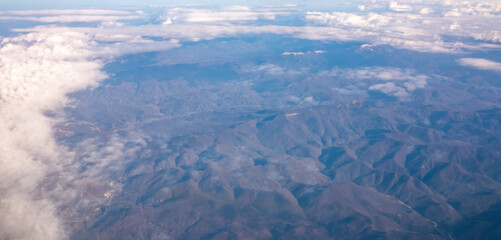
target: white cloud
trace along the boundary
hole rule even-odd
[[[413,8],[409,5],[403,5],[398,3],[394,1],[390,1],[392,2],[389,2],[389,9],[394,10],[392,11],[405,12],[409,12],[413,10]]]
[[[316,40],[361,41],[373,46],[382,45],[389,45],[397,48],[408,49],[423,52],[455,53],[492,47],[483,44],[473,43],[465,44],[459,40],[453,41],[444,41],[444,35],[488,41],[492,41],[491,45],[501,41],[501,30],[497,24],[501,19],[498,15],[493,15],[491,10],[488,15],[474,14],[470,16],[456,17],[445,16],[446,11],[433,8],[430,4],[412,3],[406,3],[418,10],[409,12],[371,12],[367,9],[362,13],[326,12],[307,12],[305,18],[310,25],[301,26],[253,25],[244,21],[263,19],[274,19],[277,15],[293,14],[291,11],[276,11],[268,9],[251,9],[247,7],[237,6],[225,9],[216,10],[185,8],[170,8],[162,19],[165,25],[113,26],[117,20],[101,18],[106,24],[101,24],[102,29],[90,28],[72,28],[72,30],[98,35],[94,39],[107,41],[119,36],[132,38],[153,37],[159,37],[167,39],[178,39],[182,41],[194,41],[205,40],[242,34],[263,34],[268,33],[286,35],[297,38]],[[66,31],[57,27],[52,26],[27,29],[21,31]],[[61,18],[57,21],[75,21],[78,16],[64,20],[65,16],[55,16],[46,17]],[[126,17],[137,15],[110,15],[111,18]],[[100,15],[90,16],[99,19]],[[91,17],[88,21],[94,21]],[[45,21],[56,21],[47,19]]]
[[[422,89],[426,87],[427,81],[429,77],[425,75],[416,73],[414,70],[408,69],[403,69],[387,67],[363,67],[365,68],[347,69],[334,69],[329,74],[343,80],[347,80],[361,82],[365,84],[359,84],[360,87],[368,86],[366,89],[373,91],[379,91],[385,94],[399,98],[401,100],[408,100],[412,93],[418,89]],[[349,89],[350,93],[354,89]],[[337,89],[338,92],[341,89]]]
[[[462,58],[458,60],[458,63],[463,66],[466,66],[476,68],[482,70],[487,70],[501,72],[501,63],[485,59],[479,58]]]
[[[114,137],[104,145],[86,141],[77,146],[78,152],[73,152],[63,146],[57,144],[54,136],[53,127],[57,120],[46,115],[47,112],[58,113],[69,101],[67,94],[72,92],[96,86],[108,76],[100,70],[109,58],[121,54],[170,48],[178,46],[177,41],[162,41],[154,42],[140,38],[125,38],[121,41],[110,43],[99,43],[95,41],[96,35],[73,31],[69,28],[62,28],[57,31],[51,32],[38,31],[2,39],[0,47],[0,114],[0,166],[0,239],[63,239],[67,237],[66,227],[57,216],[56,210],[63,205],[70,206],[77,203],[83,206],[110,199],[118,187],[111,187],[99,197],[95,196],[80,201],[72,186],[84,185],[88,183],[99,184],[99,180],[105,180],[109,174],[122,168],[124,163],[141,147],[145,144],[141,136],[131,136],[121,139]],[[91,166],[82,171],[79,167],[85,165]]]
[[[434,12],[433,9],[426,7],[423,8],[418,12],[423,15],[427,15],[432,13]]]
[[[450,5],[451,8],[447,9],[443,16],[451,17],[472,16],[480,16],[489,17],[494,16],[501,13],[501,5],[498,1],[490,2],[470,2],[465,1],[461,2],[451,2]]]
[[[305,53],[303,52],[284,52],[280,55],[288,56],[287,55],[299,56],[297,55],[305,55]]]
[[[79,164],[92,166],[79,175],[79,177],[83,177],[91,179],[97,179],[101,177],[105,177],[116,171],[121,171],[126,164],[130,162],[138,151],[147,145],[146,140],[147,137],[140,133],[133,132],[126,136],[113,135],[104,144],[98,139],[87,139],[80,143],[76,148],[78,150],[79,160]]]
[[[477,3],[453,2],[449,3],[412,1],[399,2],[389,1],[387,6],[393,8],[395,12],[383,12],[388,9],[379,2],[366,2],[363,13],[356,13],[334,12],[330,13],[320,12],[307,12],[305,18],[311,25],[300,27],[271,25],[267,26],[249,26],[245,21],[264,19],[273,20],[276,16],[293,14],[295,10],[287,7],[251,8],[244,6],[232,6],[218,10],[197,8],[169,8],[160,20],[170,28],[161,28],[157,25],[137,26],[126,26],[115,29],[117,35],[124,34],[144,36],[154,36],[195,41],[239,34],[252,34],[269,33],[289,35],[293,37],[316,40],[362,41],[372,45],[389,45],[394,47],[424,52],[437,52],[454,53],[481,48],[485,46],[474,43],[466,44],[458,41],[445,41],[442,36],[447,35],[501,43],[501,30],[497,23],[501,21],[501,4],[495,3]],[[0,16],[0,18],[9,19],[23,17],[30,18],[34,21],[55,22],[88,21],[116,22],[122,19],[145,17],[143,12],[90,9],[86,10],[57,10],[29,11],[22,13],[3,12],[11,15]],[[102,35],[110,35],[101,30],[97,31]],[[90,28],[84,31],[90,33],[96,29]],[[460,12],[456,16],[451,12]]]
[[[306,17],[305,15],[306,20],[313,21],[320,24],[332,25],[341,26],[352,27],[375,28],[379,28],[387,25],[394,19],[390,16],[387,16],[375,13],[370,13],[366,15],[360,15],[351,13],[339,12],[328,13],[322,12],[307,12]]]
[[[375,45],[379,45],[386,44],[394,47],[426,52],[453,52],[458,51],[458,47],[452,43],[446,43],[442,40],[434,22],[430,21],[426,21],[420,16],[411,14],[389,13],[370,13],[364,14],[333,12],[332,13],[308,12],[305,19],[317,25],[324,25],[330,27],[323,31],[319,29],[312,29],[316,32],[309,36],[305,36],[305,38],[326,40],[331,39],[365,41]]]
[[[275,19],[279,15],[289,15],[289,12],[281,12],[269,11],[268,9],[262,10],[252,10],[248,7],[244,6],[232,6],[219,10],[198,9],[190,8],[177,8],[169,9],[162,18],[164,20],[162,24],[171,24],[174,22],[186,22],[190,23],[199,22],[220,22],[243,21],[247,21],[263,19],[271,20]]]
[[[333,74],[341,76],[345,78],[352,79],[370,80],[371,79],[385,80],[396,81],[411,81],[420,82],[425,81],[428,77],[422,74],[418,74],[413,70],[407,69],[403,69],[387,67],[363,67],[365,68],[350,69],[334,70]]]
[[[256,66],[250,69],[248,69],[252,72],[264,72],[271,75],[285,75],[287,72],[287,70],[280,66],[279,66],[272,64],[266,64],[264,65]]]
[[[52,192],[60,208],[73,209],[75,212],[96,209],[94,208],[108,204],[110,199],[121,189],[120,183],[114,181],[115,177],[123,174],[126,165],[136,158],[138,153],[146,146],[146,137],[139,133],[132,132],[125,136],[113,135],[104,141],[99,139],[87,139],[73,147],[73,161],[65,169],[64,174],[57,174],[61,187]],[[95,187],[95,190],[87,191],[85,188],[90,185]]]
[[[295,56],[302,56],[312,54],[320,54],[325,53],[325,51],[319,50],[314,50],[316,51],[298,52],[284,52],[280,55],[286,56],[290,55]]]
[[[350,34],[349,40],[364,41],[373,45],[388,45],[398,48],[409,49],[422,52],[436,52],[455,53],[483,47],[476,43],[466,43],[460,42],[468,40],[445,41],[443,36],[455,36],[463,39],[470,38],[497,43],[501,43],[501,29],[498,24],[501,20],[501,3],[478,3],[456,2],[446,5],[436,2],[410,2],[403,5],[396,2],[390,2],[389,6],[396,12],[383,12],[376,3],[366,8],[364,12],[358,13],[334,12],[330,13],[320,12],[308,12],[304,18],[315,26],[329,26],[332,31],[318,32],[312,34],[312,38],[327,40],[331,39],[346,40],[339,36],[345,36],[343,30],[349,30]],[[335,32],[338,34],[331,34],[327,32]]]
[[[64,149],[57,145],[53,137],[52,130],[53,120],[46,116],[44,112],[60,109],[67,101],[66,93],[94,86],[107,76],[99,70],[103,64],[92,56],[92,43],[85,34],[72,32],[57,34],[33,33],[3,39],[0,48],[0,108],[0,166],[0,190],[1,194],[0,211],[0,234],[2,238],[13,239],[60,239],[64,237],[64,227],[54,213],[55,205],[50,201],[35,193],[39,183],[52,171],[57,172],[63,159]]]
[[[369,90],[376,91],[380,91],[383,93],[400,98],[407,98],[409,95],[409,93],[403,88],[396,85],[392,82],[388,82],[386,83],[380,84],[376,84],[369,87]]]
[[[305,71],[305,69],[293,69],[286,67],[278,65],[272,64],[268,64],[256,65],[250,64],[248,65],[244,65],[240,70],[239,68],[239,72],[243,73],[264,74],[275,77],[279,77],[288,76],[288,77],[297,76],[303,74]]]

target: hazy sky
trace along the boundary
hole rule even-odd
[[[77,0],[73,1],[63,0],[47,0],[43,1],[37,0],[0,0],[0,10],[23,10],[65,8],[117,8],[140,7],[146,7],[150,5],[176,5],[193,4],[216,5],[245,5],[249,6],[258,5],[268,5],[297,4],[303,6],[303,8],[312,9],[328,9],[340,4],[335,3],[343,3],[340,5],[345,5],[345,3],[350,3],[350,1],[338,1],[340,0],[328,1],[328,5],[324,0],[309,0],[311,1],[301,0],[290,1],[284,0],[255,0],[251,1],[245,0],[236,0],[232,1],[228,0],[209,0],[205,1],[195,0],[176,1],[172,0],[89,0]]]

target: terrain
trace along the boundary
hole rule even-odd
[[[72,239],[496,239],[501,235],[501,172],[501,85],[499,73],[451,67],[456,59],[451,55],[418,53],[381,46],[363,50],[358,43],[325,43],[268,36],[254,38],[210,40],[164,52],[129,55],[108,64],[107,71],[114,73],[102,86],[72,94],[76,102],[65,110],[67,120],[57,125],[57,140],[71,148],[85,144],[86,139],[94,139],[103,149],[114,144],[112,139],[122,139],[121,151],[128,153],[117,162],[111,162],[101,182],[91,182],[82,188],[81,201],[102,197],[102,201],[60,209],[60,214],[75,229]],[[388,80],[406,92],[374,88]],[[368,71],[398,75],[396,79],[363,75]],[[80,159],[83,166],[95,164],[83,150]],[[302,55],[283,55],[288,51],[311,51]],[[270,51],[276,40],[285,43]],[[199,53],[195,59],[188,54],[194,51]],[[425,86],[418,85],[424,78]]]

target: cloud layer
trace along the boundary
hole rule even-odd
[[[320,12],[308,12],[305,18],[314,25],[329,26],[332,30],[317,34],[317,39],[329,39],[338,38],[342,40],[355,40],[377,45],[389,45],[397,48],[408,49],[423,52],[434,52],[455,53],[475,49],[495,47],[499,49],[499,45],[485,44],[474,44],[462,41],[471,38],[499,43],[501,29],[495,22],[501,21],[501,16],[490,14],[479,14],[476,7],[472,7],[468,15],[460,11],[457,15],[451,14],[454,10],[438,9],[441,13],[429,14],[436,11],[428,7],[421,7],[419,11],[413,12],[413,7],[405,5],[399,5],[394,2],[390,2],[389,8],[396,12],[370,12],[366,11],[358,13],[334,12],[330,13]],[[453,41],[447,41],[443,36],[456,36],[464,39]],[[350,28],[349,34],[343,31]]]
[[[65,236],[65,230],[54,211],[56,206],[41,193],[37,192],[40,182],[51,172],[57,172],[64,163],[64,149],[57,145],[52,134],[52,127],[54,120],[46,116],[46,112],[60,109],[68,100],[65,95],[70,92],[94,86],[107,76],[99,70],[102,66],[101,62],[93,58],[93,54],[89,47],[93,45],[85,34],[73,32],[60,34],[34,33],[3,39],[0,49],[0,115],[0,133],[1,139],[0,148],[0,190],[1,194],[0,209],[0,231],[3,239],[59,239]]]
[[[16,20],[29,21],[51,23],[62,22],[60,23],[79,22],[113,22],[121,20],[126,20],[142,18],[144,17],[144,13],[140,11],[125,11],[117,10],[95,9],[60,9],[56,10],[37,10],[15,11],[0,11],[0,21],[14,21]]]
[[[128,159],[145,143],[141,136],[133,135],[120,138],[112,137],[105,145],[96,140],[88,140],[79,144],[76,152],[56,143],[53,128],[58,119],[48,115],[57,115],[69,101],[66,95],[72,92],[96,86],[108,76],[100,70],[109,57],[103,56],[103,52],[116,54],[125,52],[123,47],[117,52],[110,50],[110,45],[100,45],[93,40],[91,35],[69,31],[54,33],[36,32],[3,39],[0,48],[0,116],[0,166],[0,239],[65,239],[68,235],[67,227],[57,213],[61,207],[76,207],[80,209],[102,203],[112,197],[118,185],[99,187],[108,190],[97,196],[86,196],[76,190],[88,185],[107,183],[109,175],[121,169]],[[126,52],[130,52],[130,42],[123,42]]]
[[[157,24],[133,26],[113,23],[130,18],[146,17],[143,12],[119,11],[104,16],[105,10],[83,11],[70,15],[65,10],[42,12],[44,16],[27,14],[36,12],[17,13],[5,12],[3,18],[34,18],[33,21],[57,22],[86,21],[103,21],[101,28],[72,28],[73,30],[97,35],[96,39],[103,38],[124,37],[145,39],[145,37],[156,37],[186,41],[195,41],[232,36],[239,34],[275,34],[286,35],[296,38],[315,40],[348,41],[359,41],[370,44],[366,46],[383,45],[423,52],[456,53],[482,49],[501,48],[501,28],[497,23],[501,21],[501,11],[498,3],[464,3],[412,2],[405,3],[389,2],[360,2],[358,12],[304,12],[305,26],[280,25],[256,24],[259,20],[272,20],[279,16],[298,14],[295,9],[282,8],[251,8],[243,6],[236,6],[219,9],[187,8],[168,8],[162,16],[154,21],[164,24]],[[18,31],[45,31],[49,32],[66,31],[57,27],[50,26],[26,29],[18,29]],[[471,39],[485,41],[480,43],[471,41]]]

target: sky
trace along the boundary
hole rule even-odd
[[[105,1],[93,0],[83,0],[74,1],[54,0],[41,1],[35,0],[24,0],[20,1],[12,0],[0,0],[0,10],[22,10],[45,9],[83,8],[136,8],[147,7],[153,5],[159,6],[188,5],[192,4],[199,5],[218,6],[239,5],[253,6],[268,5],[296,4],[302,6],[303,9],[332,9],[346,4],[346,1],[329,1],[326,5],[326,1],[318,0],[307,1],[305,0],[292,1],[280,0],[269,1],[263,0],[257,0],[253,1],[243,0],[230,1],[226,0],[210,0],[206,1],[188,0],[180,2],[181,1],[165,0],[147,0],[143,1],[133,0],[109,0]]]

